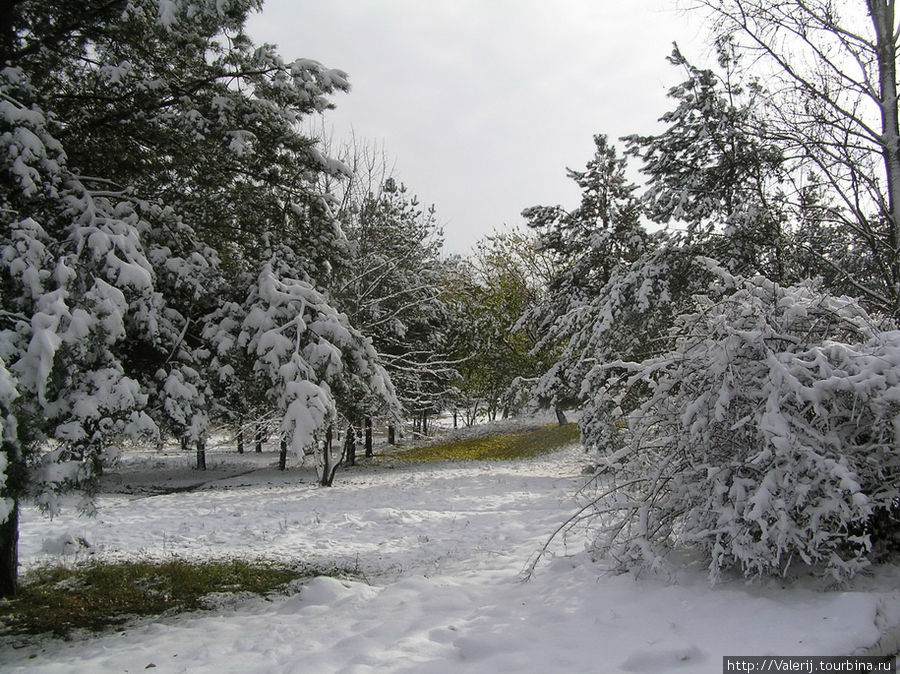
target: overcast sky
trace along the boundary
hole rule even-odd
[[[676,12],[673,0],[266,0],[262,13],[251,19],[249,32],[257,42],[276,42],[284,59],[311,58],[349,73],[352,91],[334,98],[337,108],[326,115],[326,124],[338,138],[349,136],[351,128],[358,137],[382,144],[395,165],[396,174],[425,204],[435,204],[448,252],[467,252],[476,241],[496,229],[521,224],[521,209],[538,204],[576,206],[578,189],[565,175],[565,167],[582,168],[592,155],[592,134],[605,133],[614,139],[627,134],[652,132],[667,106],[665,91],[683,76],[665,61],[674,40],[701,66],[710,58],[698,16]]]

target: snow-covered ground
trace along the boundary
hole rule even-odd
[[[785,590],[777,583],[749,585],[737,581],[711,589],[701,571],[682,573],[675,583],[659,578],[605,574],[583,554],[583,541],[575,535],[553,547],[553,554],[527,583],[521,580],[522,569],[551,532],[580,506],[576,496],[586,456],[572,447],[552,455],[528,461],[398,466],[365,464],[339,472],[334,488],[317,487],[312,469],[300,465],[280,474],[274,467],[278,455],[212,451],[206,474],[191,470],[192,454],[130,452],[119,473],[109,476],[96,518],[79,517],[71,509],[51,522],[29,508],[23,515],[20,552],[24,563],[88,558],[242,557],[335,564],[359,570],[359,580],[313,579],[292,596],[227,602],[213,610],[143,621],[98,638],[1,645],[0,668],[5,672],[239,672],[721,672],[723,655],[832,655],[853,653],[874,643],[885,628],[900,622],[900,570],[886,567],[848,591],[823,592],[806,583]]]

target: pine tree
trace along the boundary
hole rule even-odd
[[[765,126],[760,117],[760,86],[753,81],[743,85],[736,74],[735,57],[727,43],[720,43],[718,51],[721,76],[712,70],[698,68],[689,63],[676,45],[668,59],[670,63],[686,72],[688,78],[668,91],[676,106],[659,119],[667,126],[662,133],[647,136],[635,135],[625,137],[626,153],[642,159],[641,172],[648,176],[647,190],[642,198],[647,216],[657,223],[684,226],[685,245],[694,246],[740,272],[758,272],[784,279],[794,271],[790,262],[790,232],[785,230],[788,218],[779,189],[782,154],[775,144],[767,139]]]
[[[328,283],[345,242],[314,177],[339,168],[296,131],[301,115],[325,109],[331,92],[348,88],[343,74],[311,61],[283,62],[271,47],[254,48],[241,30],[248,11],[260,5],[254,1],[156,2],[149,0],[90,2],[21,0],[2,15],[2,57],[8,67],[0,73],[0,204],[6,222],[0,233],[0,406],[3,418],[3,522],[0,528],[0,592],[7,596],[16,590],[17,499],[30,492],[52,512],[60,489],[90,486],[109,444],[175,433],[196,441],[201,450],[213,416],[240,415],[226,406],[247,386],[243,400],[274,406],[295,450],[303,448],[328,427],[337,401],[372,395],[391,405],[393,390],[372,346],[330,305],[316,285]]]
[[[898,26],[899,21],[894,0],[858,0],[838,3],[833,0],[790,0],[774,3],[762,0],[703,0],[696,5],[707,12],[714,40],[728,40],[739,53],[749,54],[744,77],[763,76],[767,90],[764,113],[769,135],[783,148],[786,167],[800,185],[796,206],[809,195],[802,186],[810,174],[819,192],[815,220],[821,230],[835,230],[838,240],[821,251],[818,236],[805,236],[802,242],[805,257],[818,260],[821,269],[837,286],[858,296],[878,312],[896,315],[900,312],[900,177],[900,127],[897,90]]]
[[[868,315],[853,298],[831,296],[812,281],[785,287],[763,277],[739,278],[707,258],[697,265],[716,279],[673,321],[671,349],[639,362],[598,363],[588,379],[592,393],[582,424],[583,442],[598,453],[602,498],[595,503],[601,522],[596,548],[628,568],[664,566],[672,550],[690,549],[699,554],[714,581],[734,567],[747,576],[784,575],[792,565],[804,565],[843,581],[894,550],[897,515],[896,499],[900,469],[895,450],[897,404],[894,392],[900,353],[900,334]]]
[[[130,199],[127,194],[89,187],[68,168],[61,143],[47,130],[46,115],[36,104],[26,107],[20,101],[29,94],[29,83],[22,72],[7,68],[0,86],[4,149],[2,207],[8,219],[0,239],[0,300],[0,357],[14,378],[14,395],[6,395],[4,441],[8,496],[15,502],[32,483],[39,503],[53,512],[58,490],[90,481],[100,464],[100,456],[107,444],[125,436],[137,440],[158,432],[155,423],[142,411],[148,398],[132,368],[136,344],[164,344],[181,318],[154,289],[154,267],[146,252],[143,233],[155,226],[174,226],[169,212]],[[15,504],[0,536],[2,548],[2,591],[7,595],[15,590]],[[31,480],[26,479],[27,464],[36,466]]]
[[[649,239],[640,222],[641,206],[634,193],[637,188],[625,176],[626,162],[602,134],[594,138],[595,152],[584,171],[568,170],[569,177],[582,189],[581,203],[575,210],[567,211],[561,207],[535,206],[522,211],[527,225],[538,233],[538,250],[548,254],[558,270],[550,280],[545,298],[538,306],[528,311],[522,322],[542,337],[536,348],[553,350],[562,349],[579,329],[578,314],[598,296],[619,268],[632,262],[644,252]],[[577,403],[581,396],[582,363],[576,360],[559,360],[541,377],[535,389],[535,397],[544,405],[555,407],[562,423],[562,409]]]
[[[447,354],[446,335],[447,310],[440,294],[442,236],[433,207],[423,207],[404,185],[391,177],[373,176],[374,166],[360,167],[351,177],[340,218],[351,248],[349,260],[335,294],[335,300],[359,329],[370,338],[393,382],[404,416],[420,419],[443,409],[451,384],[459,376]],[[372,408],[360,403],[348,419],[354,426],[362,426],[364,418],[379,413],[395,413],[395,410]]]

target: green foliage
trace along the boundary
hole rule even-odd
[[[551,274],[552,262],[536,248],[536,240],[533,234],[512,231],[491,236],[479,242],[474,253],[468,259],[459,261],[449,269],[444,296],[454,312],[453,338],[454,355],[459,361],[460,380],[458,401],[466,410],[467,420],[470,424],[479,413],[486,412],[489,418],[495,418],[499,410],[513,415],[518,411],[513,386],[518,378],[536,376],[543,368],[544,353],[535,351],[537,337],[527,327],[519,324],[520,318],[540,301]]]
[[[765,123],[760,119],[760,85],[755,81],[743,82],[734,74],[738,62],[726,42],[719,45],[720,72],[699,68],[689,63],[676,46],[668,60],[674,66],[686,72],[688,78],[668,91],[676,107],[659,118],[666,127],[660,134],[649,136],[632,135],[625,137],[626,154],[642,159],[641,172],[648,176],[647,188],[642,198],[646,214],[656,223],[674,222],[686,228],[687,241],[704,246],[705,252],[738,272],[763,272],[780,279],[794,272],[787,260],[786,222],[779,182],[784,179],[782,153],[766,135]]]
[[[266,563],[257,563],[239,560],[198,562],[176,559],[162,563],[140,562],[100,563],[72,568],[57,566],[38,567],[25,575],[19,592],[14,599],[0,603],[0,620],[9,632],[38,634],[51,633],[59,637],[69,637],[74,630],[85,629],[96,631],[125,622],[129,617],[195,610],[203,607],[203,598],[211,593],[249,593],[264,595],[277,591],[293,580],[318,575],[345,575],[344,571],[297,567],[289,568]]]
[[[568,170],[568,174],[581,190],[581,203],[569,212],[561,206],[534,206],[523,211],[527,226],[534,230],[538,238],[537,248],[547,254],[555,264],[542,300],[528,310],[522,320],[538,337],[536,348],[551,352],[563,351],[579,329],[577,313],[608,291],[609,283],[654,246],[654,238],[646,232],[641,222],[642,204],[635,194],[636,186],[626,177],[626,161],[603,134],[594,135],[594,153],[583,171]],[[554,363],[547,366],[531,392],[533,397],[540,405],[561,408],[576,406],[582,399],[581,384],[587,363],[579,357],[564,361],[564,352]]]

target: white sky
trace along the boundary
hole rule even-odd
[[[435,205],[448,252],[466,252],[477,240],[497,229],[521,223],[521,209],[538,204],[577,205],[578,189],[565,175],[565,167],[582,168],[592,155],[592,134],[605,133],[614,140],[625,134],[651,132],[668,105],[665,91],[684,77],[665,61],[674,40],[700,66],[709,58],[699,16],[677,12],[675,0],[266,0],[263,12],[252,19],[248,29],[254,40],[276,43],[284,59],[311,58],[349,73],[352,91],[334,98],[337,108],[326,115],[326,126],[332,127],[336,138],[349,137],[351,128],[359,138],[382,144],[395,163],[396,174],[423,203]]]

